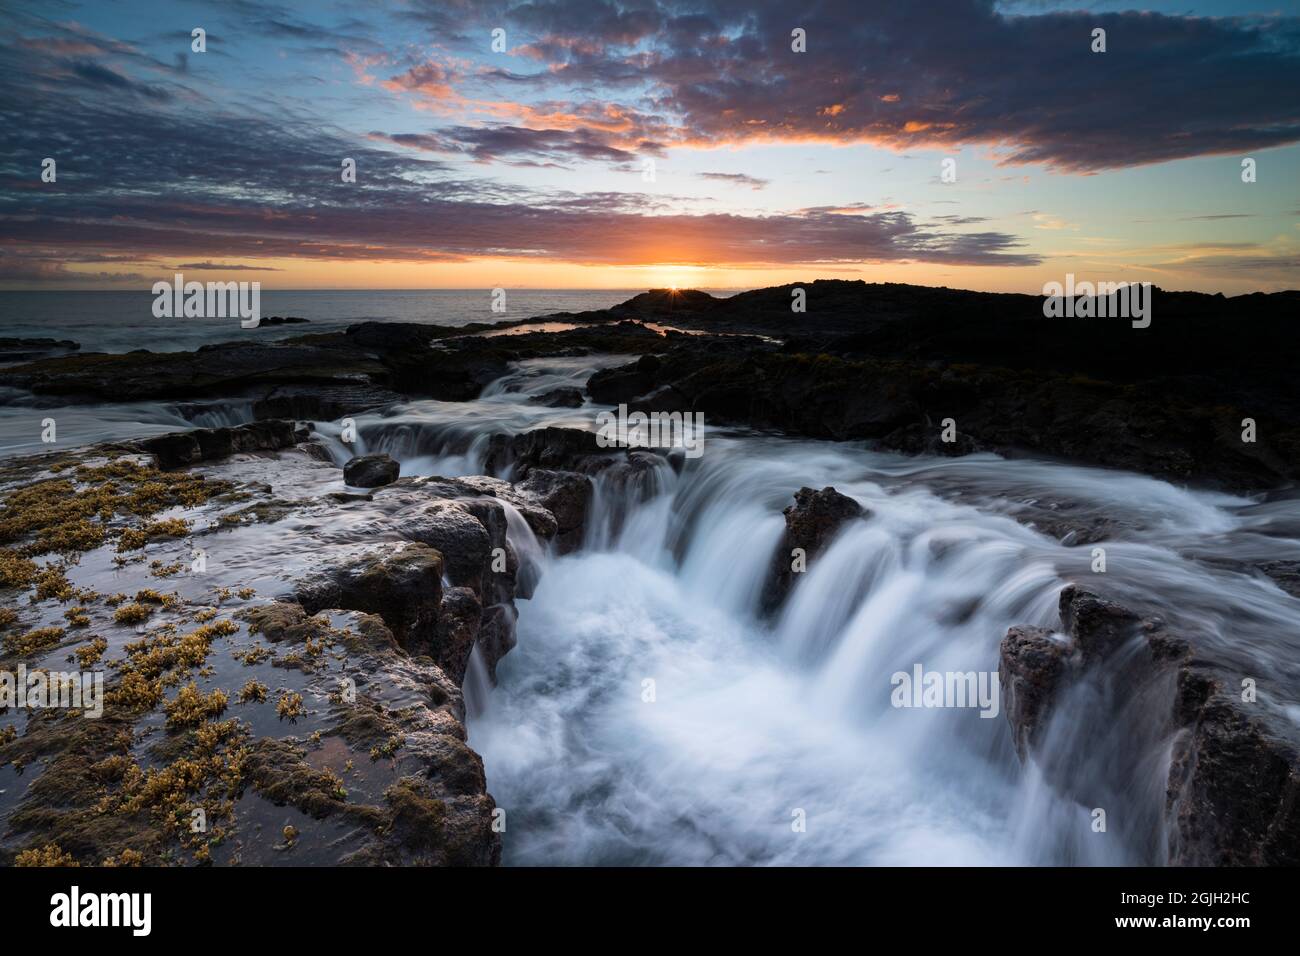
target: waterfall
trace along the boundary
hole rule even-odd
[[[809,441],[712,428],[703,457],[674,462],[646,454],[596,474],[582,548],[560,557],[536,539],[521,514],[507,506],[509,540],[519,560],[518,646],[498,664],[495,688],[475,653],[465,681],[471,744],[484,758],[490,790],[510,821],[504,843],[506,863],[711,864],[1154,864],[1165,858],[1164,803],[1173,734],[1168,685],[1135,686],[1125,677],[1130,647],[1063,693],[1030,760],[1016,757],[1005,716],[971,706],[897,707],[895,676],[915,672],[997,676],[1000,642],[1011,625],[1057,626],[1057,594],[1070,580],[1175,623],[1249,674],[1278,674],[1295,687],[1300,677],[1300,602],[1253,568],[1262,561],[1300,561],[1300,501],[1283,496],[1257,499],[1183,489],[1139,475],[986,454],[950,459],[909,458],[852,444]],[[383,450],[401,460],[404,474],[481,474],[489,435],[553,425],[593,429],[597,408],[551,409],[528,400],[560,384],[576,384],[598,363],[583,358],[526,362],[471,403],[416,402],[357,416],[358,441],[345,447],[334,423],[317,423],[317,433],[339,464],[354,454]],[[832,486],[865,508],[813,559],[775,613],[764,613],[762,599],[796,489]],[[1300,723],[1296,701],[1261,697],[1261,703]],[[1097,546],[1105,549],[1106,571],[1094,572]]]

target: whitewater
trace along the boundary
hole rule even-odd
[[[997,672],[1000,640],[1012,624],[1056,625],[1058,593],[1068,580],[1188,628],[1222,660],[1295,688],[1300,647],[1300,603],[1245,562],[1300,559],[1300,504],[1286,496],[1245,497],[1185,489],[1137,474],[986,454],[947,459],[905,457],[853,443],[819,442],[714,427],[700,460],[667,460],[618,488],[599,475],[583,548],[563,557],[549,553],[516,515],[510,537],[535,592],[519,603],[518,646],[500,663],[494,687],[474,660],[466,684],[471,746],[483,755],[490,792],[506,813],[506,864],[1118,865],[1155,863],[1164,858],[1163,807],[1171,741],[1162,731],[1169,708],[1168,686],[1121,699],[1105,671],[1073,686],[1056,709],[1036,759],[1020,763],[1004,716],[982,720],[977,709],[892,707],[890,676],[899,671]],[[317,426],[339,465],[353,454],[386,452],[401,460],[403,474],[480,475],[490,434],[553,425],[593,429],[598,406],[549,410],[527,400],[561,385],[581,386],[593,371],[618,359],[581,358],[527,361],[471,403],[413,402],[357,417],[358,445],[341,445],[336,424]],[[832,486],[866,508],[808,568],[775,618],[760,614],[760,596],[795,490]],[[1078,544],[1036,531],[1034,517],[1065,512],[1081,524],[1104,518],[1105,539]],[[1262,694],[1261,703],[1300,724],[1300,709],[1291,698]],[[1098,545],[1106,551],[1106,573],[1093,572]],[[1104,832],[1094,826],[1098,807],[1107,814]]]

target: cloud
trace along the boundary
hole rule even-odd
[[[208,270],[219,271],[283,271],[274,267],[219,263],[209,261],[178,264],[175,268],[179,270],[187,270],[204,271]]]
[[[872,143],[898,149],[988,145],[1005,164],[1036,163],[1078,174],[1211,154],[1239,153],[1300,141],[1300,100],[1293,94],[1300,69],[1300,19],[1293,17],[1217,18],[1053,10],[1029,15],[1004,15],[991,0],[931,0],[925,3],[862,4],[859,0],[824,0],[793,16],[786,3],[739,0],[622,4],[595,1],[574,3],[534,2],[511,8],[488,2],[470,19],[533,31],[539,38],[517,50],[546,67],[512,83],[597,90],[608,96],[627,86],[620,108],[647,131],[667,123],[674,131],[667,145],[714,146],[769,142]],[[792,52],[790,34],[794,22],[807,31],[807,53]],[[1091,32],[1097,27],[1107,30],[1108,52],[1091,52]]]
[[[21,53],[44,79],[32,87],[0,82],[0,119],[6,119],[8,155],[0,160],[0,253],[39,250],[45,265],[24,264],[27,275],[64,278],[60,262],[91,259],[184,261],[193,269],[280,258],[430,262],[499,257],[600,264],[689,263],[769,264],[916,261],[1018,266],[1038,261],[1014,236],[993,231],[950,236],[940,224],[918,222],[902,210],[861,208],[796,210],[759,215],[694,214],[676,197],[640,191],[584,193],[534,189],[480,175],[466,176],[425,150],[520,162],[626,164],[635,154],[611,141],[630,136],[641,150],[654,151],[624,111],[604,105],[531,104],[535,115],[555,115],[560,126],[455,126],[426,133],[355,135],[292,109],[229,112],[212,102],[159,102],[124,92],[109,80],[90,90],[63,68],[62,53]],[[30,156],[59,156],[59,181],[43,184]],[[340,158],[356,159],[358,182],[341,182]],[[0,65],[16,54],[0,40]]]
[[[745,186],[755,190],[761,190],[770,184],[770,180],[752,176],[747,174],[715,172],[704,172],[697,174],[700,178]]]

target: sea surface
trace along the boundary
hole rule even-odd
[[[244,330],[235,318],[190,318],[158,319],[153,316],[154,295],[141,291],[0,291],[0,337],[29,337],[70,339],[79,343],[82,351],[125,352],[143,348],[153,351],[186,351],[207,344],[255,336],[261,341],[343,329],[354,323],[368,320],[421,323],[455,327],[477,322],[493,323],[561,312],[575,312],[612,307],[645,290],[618,290],[506,290],[505,312],[492,312],[492,290],[263,290],[260,295],[261,317],[294,316],[309,319],[309,323]]]

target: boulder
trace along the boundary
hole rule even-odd
[[[763,595],[763,607],[770,613],[784,601],[794,584],[795,571],[791,568],[795,548],[802,549],[807,566],[822,554],[833,538],[848,521],[870,516],[870,512],[855,501],[829,486],[819,491],[805,487],[794,493],[795,504],[784,509],[785,531],[773,556],[772,567]]]
[[[373,454],[352,457],[344,466],[344,481],[349,486],[367,488],[383,486],[396,481],[400,472],[400,463],[386,454]]]
[[[592,479],[582,474],[538,468],[529,469],[526,478],[516,484],[517,489],[533,498],[555,516],[556,526],[555,540],[558,552],[562,554],[576,550],[581,544],[594,493]]]
[[[579,429],[559,427],[545,427],[513,435],[495,434],[490,437],[484,468],[491,473],[516,480],[525,478],[531,468],[595,473],[612,463],[615,455],[622,453],[620,449],[607,449],[600,446],[595,432]]]
[[[207,428],[161,435],[135,442],[135,447],[154,456],[160,469],[168,470],[222,458],[238,453],[283,450],[308,439],[310,432],[306,427],[289,420],[265,420],[232,427]]]
[[[529,398],[530,403],[548,407],[556,408],[560,407],[575,408],[579,407],[583,404],[585,399],[581,390],[574,387],[560,387]]]
[[[294,585],[292,597],[309,615],[330,608],[359,611],[380,616],[403,648],[414,653],[431,653],[436,645],[444,566],[442,555],[429,546],[414,542],[400,542],[381,546],[361,554],[346,554],[338,564],[325,567]]]
[[[1018,755],[1023,761],[1036,744],[1066,670],[1070,649],[1068,640],[1045,628],[1025,625],[1011,627],[1002,641],[999,662],[999,679],[1002,696],[1002,708],[1011,727],[1014,745]]]

